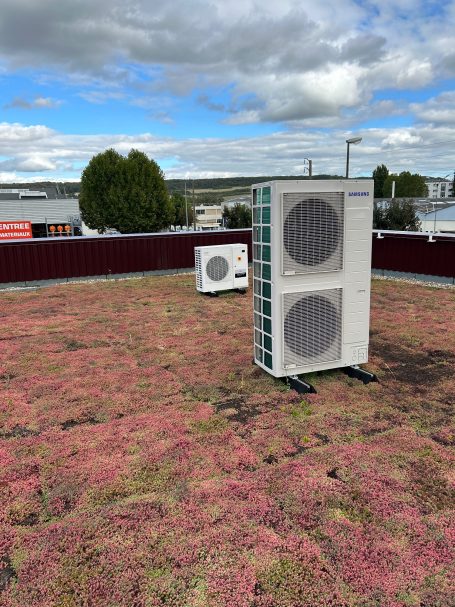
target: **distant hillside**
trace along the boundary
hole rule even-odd
[[[60,182],[44,181],[42,182],[20,183],[0,183],[0,189],[28,189],[38,191],[51,189],[57,191],[61,197],[67,197],[69,198],[74,197],[75,193],[79,192],[80,188],[80,182]]]
[[[275,180],[308,180],[310,177],[301,175],[297,176],[267,176],[237,177],[202,179],[167,179],[166,183],[169,193],[179,192],[184,193],[186,182],[187,194],[191,197],[194,188],[195,195],[200,202],[207,203],[219,201],[227,197],[233,197],[243,195],[249,193],[252,184],[265,182]],[[34,182],[32,183],[18,183],[0,184],[0,188],[17,188],[38,190],[56,186],[61,197],[72,197],[80,191],[80,182]],[[337,176],[321,174],[322,175],[315,175],[312,179],[343,179],[343,176]]]
[[[187,185],[187,191],[192,191],[194,182],[195,193],[217,191],[228,192],[232,195],[232,190],[236,190],[234,194],[239,190],[248,191],[252,184],[275,180],[306,180],[310,177],[301,175],[299,176],[264,176],[242,177],[236,177],[186,180],[182,179],[168,179],[166,182],[168,189],[171,193],[175,191],[183,192],[185,188],[185,180]],[[324,175],[318,175],[313,177],[315,179],[340,179],[340,176]]]

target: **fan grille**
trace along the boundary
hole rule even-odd
[[[305,273],[338,270],[342,268],[343,261],[344,197],[341,192],[319,194],[315,193],[289,193],[283,194],[283,244],[284,248],[283,265],[283,273]]]
[[[229,264],[225,257],[217,255],[218,256],[211,257],[207,263],[206,268],[206,273],[210,280],[217,282],[221,281],[225,279],[229,272]]]
[[[293,365],[300,366],[335,361],[341,359],[342,329],[342,289],[328,289],[330,290],[314,291],[303,293],[287,293],[283,295],[284,320],[283,324],[284,346],[284,366]]]

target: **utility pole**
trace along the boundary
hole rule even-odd
[[[308,178],[311,179],[312,179],[312,173],[313,175],[312,166],[312,160],[308,158],[304,158],[304,164],[303,175],[306,167],[305,166],[307,163]]]
[[[194,183],[194,178],[192,181],[192,197],[193,217],[193,228],[195,232],[196,230],[196,217],[195,202]]]
[[[186,222],[186,228],[188,232],[189,226],[188,207],[187,204],[187,184],[185,179],[185,191],[184,195],[185,201]]]

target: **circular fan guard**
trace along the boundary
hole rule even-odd
[[[217,282],[222,281],[228,274],[229,270],[229,266],[228,262],[224,257],[220,256],[215,256],[210,258],[206,266],[206,271],[207,275],[212,281]]]
[[[289,256],[297,263],[304,266],[318,266],[327,260],[337,249],[342,233],[342,226],[336,212],[329,202],[318,198],[314,198],[297,203],[291,210],[285,219],[283,233],[283,244]]]
[[[284,339],[286,344],[293,353],[300,358],[307,359],[313,359],[321,355],[328,350],[337,339],[339,332],[339,321],[337,309],[329,300],[320,295],[304,296],[291,307],[284,321]]]

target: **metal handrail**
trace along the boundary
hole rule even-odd
[[[371,231],[379,236],[376,237],[381,238],[387,235],[398,235],[413,236],[428,237],[430,234],[434,237],[455,238],[455,233],[436,232],[426,231],[404,231],[392,230],[378,229],[374,229]]]

